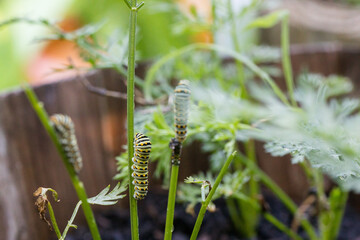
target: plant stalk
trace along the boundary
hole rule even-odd
[[[205,201],[206,202],[203,202],[196,221],[190,240],[196,240],[197,237],[204,217],[208,206],[210,202],[224,176],[227,171],[230,164],[236,155],[236,151],[230,155],[225,163],[222,168],[217,178],[216,179],[214,184]]]
[[[137,10],[138,12],[137,0],[131,0],[131,2],[125,1],[130,10],[130,22],[128,54],[128,65],[127,88],[127,140],[128,154],[129,182],[129,197],[130,211],[131,233],[132,240],[136,240],[139,239],[138,218],[137,201],[133,198],[134,192],[134,187],[132,183],[133,179],[132,174],[131,176],[132,170],[131,168],[134,151],[133,141],[134,139],[134,90],[135,68],[136,37]]]
[[[292,239],[298,240],[302,240],[302,238],[296,233],[289,228],[281,222],[275,217],[269,213],[265,212],[267,213],[264,213],[264,218],[272,224],[281,231],[287,235]]]
[[[293,74],[292,71],[289,47],[289,28],[288,24],[289,18],[289,14],[286,14],[283,18],[281,24],[281,38],[282,58],[282,64],[285,78],[288,91],[290,99],[292,106],[296,107],[297,105],[294,94]]]
[[[57,223],[54,212],[52,206],[48,200],[47,205],[47,207],[49,211],[50,219],[54,230],[56,234],[58,239],[61,239],[61,234],[58,226]]]
[[[179,165],[172,165],[171,171],[171,175],[169,191],[168,200],[167,211],[166,220],[165,231],[164,240],[171,240],[172,236],[173,227],[173,223],[175,207],[176,194],[177,184],[178,179]]]
[[[43,107],[43,105],[37,98],[34,92],[28,85],[24,85],[23,87],[25,91],[26,95],[32,106],[39,118],[42,124],[46,130],[55,146],[61,157],[70,177],[72,183],[78,196],[79,200],[83,202],[82,208],[90,230],[92,236],[94,240],[101,240],[101,239],[96,223],[92,210],[89,203],[87,201],[87,196],[83,184],[78,177],[65,152],[61,145],[59,140],[47,114]]]
[[[76,206],[74,210],[70,220],[68,222],[67,227],[66,225],[64,232],[63,230],[62,239],[65,239],[66,236],[68,231],[72,225],[73,222],[77,214],[78,210],[82,203],[83,202],[79,201]]]
[[[234,16],[233,12],[234,10],[231,3],[231,0],[228,0],[227,3],[229,17],[231,20],[231,33],[233,45],[236,52],[241,53],[241,50],[238,37],[237,35],[237,31],[238,29],[236,25],[236,19]],[[242,62],[237,60],[236,63],[239,79],[241,91],[241,96],[247,100],[248,96],[247,90],[245,84],[245,79],[244,68]]]

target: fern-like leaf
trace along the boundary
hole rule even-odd
[[[121,194],[124,193],[126,190],[126,186],[122,185],[123,184],[118,183],[111,192],[110,189],[110,185],[109,185],[104,189],[96,196],[88,199],[88,201],[90,204],[101,205],[113,205],[117,203],[120,198],[121,200],[124,196],[125,198],[125,194]]]

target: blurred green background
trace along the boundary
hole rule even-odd
[[[105,38],[113,34],[116,29],[119,29],[118,34],[123,35],[126,33],[128,24],[128,9],[122,0],[95,0],[91,1],[81,0],[53,0],[49,1],[45,0],[4,0],[0,2],[0,22],[15,17],[25,17],[33,19],[39,19],[43,18],[59,22],[71,19],[69,28],[75,28],[86,24],[99,22],[105,19],[105,25],[101,30],[99,35]],[[18,85],[19,80],[28,79],[29,65],[36,68],[39,64],[32,65],[32,62],[36,59],[46,46],[46,42],[36,42],[36,39],[47,33],[47,29],[40,26],[31,25],[24,23],[20,23],[0,28],[0,91]],[[173,49],[184,45],[189,42],[189,37],[184,34],[173,34],[171,26],[177,20],[173,12],[172,5],[167,3],[172,3],[173,1],[168,1],[146,0],[146,7],[143,8],[138,19],[139,31],[139,42],[138,47],[140,59],[147,59],[160,55]]]

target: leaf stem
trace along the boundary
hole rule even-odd
[[[214,184],[205,201],[206,202],[203,202],[196,221],[190,240],[196,240],[197,237],[204,217],[208,206],[211,201],[212,198],[218,187],[224,176],[227,171],[230,164],[234,158],[236,154],[235,150],[228,158],[222,168],[217,178],[216,179]]]
[[[281,38],[282,58],[282,64],[286,82],[287,88],[288,90],[291,103],[295,108],[297,105],[294,94],[293,74],[292,72],[290,55],[289,48],[289,28],[288,23],[289,19],[289,15],[288,13],[283,16],[281,24]]]
[[[54,230],[56,234],[58,239],[61,239],[61,234],[58,226],[57,223],[53,209],[51,204],[49,200],[47,203],[47,207],[49,211],[50,219]]]
[[[56,148],[60,155],[67,170],[74,188],[77,194],[79,199],[84,203],[82,207],[83,207],[84,214],[86,219],[92,236],[94,240],[101,240],[101,239],[96,223],[91,207],[87,201],[87,197],[85,189],[83,185],[70,162],[58,138],[47,114],[43,107],[43,105],[37,98],[33,90],[27,85],[23,85],[23,87],[27,97],[45,129],[49,135]]]
[[[289,228],[281,222],[275,217],[271,214],[267,212],[264,213],[264,218],[272,224],[281,231],[287,235],[292,239],[298,240],[302,240],[302,238],[296,233]]]
[[[76,206],[74,210],[70,220],[68,222],[66,227],[63,232],[62,237],[62,239],[66,239],[64,238],[66,237],[68,230],[74,225],[72,224],[76,216],[80,206],[81,206],[82,202],[80,201],[79,201]]]

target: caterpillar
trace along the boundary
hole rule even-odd
[[[181,80],[178,85],[175,89],[175,110],[174,108],[175,114],[175,127],[176,139],[182,142],[185,140],[187,132],[187,127],[188,113],[190,97],[191,91],[190,92],[189,81],[187,80]]]
[[[82,163],[82,159],[79,150],[75,134],[75,130],[73,122],[70,117],[65,115],[59,114],[54,114],[56,115],[52,115],[50,119],[52,123],[58,137],[68,159],[74,168],[75,172],[78,173],[81,169],[83,164]]]
[[[140,200],[144,199],[147,194],[148,190],[148,167],[149,157],[151,150],[151,143],[148,137],[140,133],[136,133],[134,141],[134,156],[132,160],[133,161],[132,170],[133,170],[132,177],[134,178],[133,182],[135,192],[133,196],[136,200]]]

